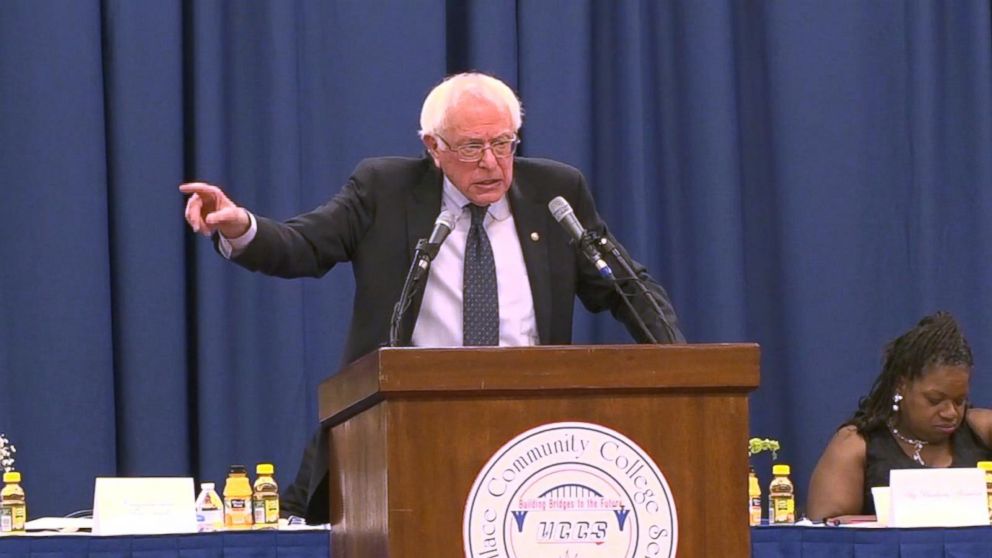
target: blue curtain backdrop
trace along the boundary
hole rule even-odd
[[[618,236],[669,290],[692,342],[756,341],[762,345],[762,385],[752,398],[751,434],[779,438],[803,499],[809,475],[832,430],[852,412],[879,369],[881,346],[926,313],[945,308],[959,316],[976,350],[973,400],[992,407],[992,289],[992,18],[989,1],[621,1],[167,1],[5,0],[0,13],[0,429],[16,443],[33,516],[65,513],[90,506],[95,475],[190,475],[219,482],[230,464],[274,460],[280,480],[288,483],[316,420],[315,385],[337,368],[352,295],[350,268],[341,265],[323,279],[287,281],[256,276],[226,262],[184,225],[178,183],[196,178],[223,185],[236,201],[261,214],[283,219],[320,204],[335,193],[361,158],[386,154],[418,155],[418,111],[426,92],[446,74],[474,68],[500,76],[520,92],[526,110],[522,154],[560,159],[585,171],[602,214]],[[575,324],[577,342],[626,342],[627,336],[609,317],[582,315]]]

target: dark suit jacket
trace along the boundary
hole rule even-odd
[[[234,261],[246,268],[281,277],[321,276],[339,262],[352,262],[356,288],[352,317],[343,357],[345,364],[387,343],[392,308],[399,297],[418,239],[428,237],[441,207],[443,177],[430,158],[383,157],[362,161],[340,193],[323,206],[281,223],[257,216],[258,235]],[[596,211],[584,178],[577,169],[554,161],[517,157],[514,162],[514,180],[507,194],[522,249],[534,302],[540,344],[567,344],[571,342],[574,297],[578,297],[591,312],[610,310],[640,343],[648,340],[612,285],[570,244],[569,237],[549,212],[548,202],[561,195],[571,204],[581,224],[615,241]],[[658,341],[684,342],[666,292],[635,261],[633,266],[667,316],[672,335],[641,296],[631,297],[632,304]],[[308,519],[326,521],[326,497],[314,499],[313,494],[320,491],[318,484],[326,475],[326,451],[311,447],[308,452],[317,462],[311,467],[305,462],[299,474],[306,479],[308,499],[322,510],[310,511]],[[422,299],[422,290],[407,316],[403,331],[410,336]]]

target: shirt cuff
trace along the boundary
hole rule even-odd
[[[245,233],[238,237],[231,239],[226,238],[223,234],[219,234],[218,248],[222,256],[228,260],[241,254],[255,237],[257,233],[257,222],[254,216],[251,212],[245,211],[248,215],[250,223],[249,229]]]

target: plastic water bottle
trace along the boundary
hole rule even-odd
[[[255,529],[277,529],[278,525],[280,506],[278,488],[277,484],[273,477],[274,471],[274,465],[267,463],[257,464],[256,471],[257,475],[254,485],[253,497],[254,523]]]
[[[794,487],[789,477],[791,471],[788,465],[781,464],[773,466],[773,473],[774,477],[769,486],[769,524],[795,524],[795,508]]]
[[[24,533],[27,518],[25,493],[20,485],[21,479],[20,472],[10,471],[3,474],[4,487],[0,492],[0,533]]]
[[[198,529],[199,532],[209,532],[224,530],[224,504],[215,489],[215,484],[211,482],[201,483],[201,490],[195,504]]]
[[[225,527],[230,530],[244,530],[252,528],[252,488],[248,481],[246,468],[242,465],[232,465],[229,471],[229,475],[226,481],[224,491],[224,519]]]

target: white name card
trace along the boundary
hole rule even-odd
[[[168,534],[197,532],[194,486],[192,478],[96,478],[94,497],[93,535]]]
[[[890,502],[889,527],[952,527],[990,525],[984,471],[974,468],[926,469],[891,470],[890,475]]]

